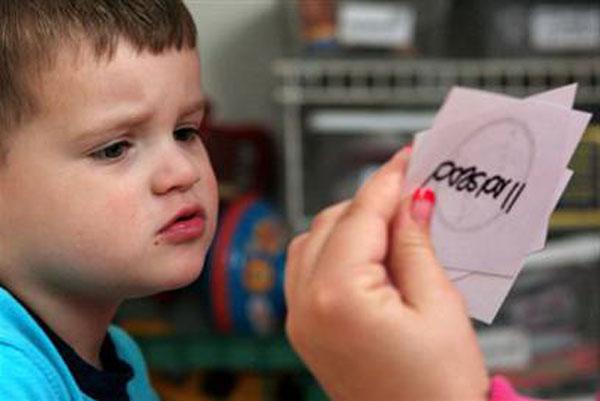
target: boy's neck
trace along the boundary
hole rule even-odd
[[[85,361],[98,369],[102,369],[100,361],[100,350],[107,333],[108,328],[118,308],[118,302],[102,304],[89,302],[89,300],[74,297],[70,295],[62,295],[52,294],[34,289],[22,289],[9,289],[31,309],[64,341]]]

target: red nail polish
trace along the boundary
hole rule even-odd
[[[435,195],[433,191],[429,188],[419,188],[413,193],[411,209],[411,214],[414,220],[418,223],[422,225],[428,225],[431,219],[434,207],[435,199]]]
[[[435,203],[435,194],[433,190],[429,188],[418,188],[418,189],[414,191],[413,196],[412,198],[413,202],[420,201],[426,201],[430,203]]]

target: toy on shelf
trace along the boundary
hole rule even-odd
[[[210,312],[215,329],[221,333],[234,334],[269,334],[280,328],[284,314],[283,283],[283,272],[288,235],[284,219],[267,197],[271,195],[275,179],[274,156],[270,133],[261,127],[253,125],[236,125],[216,123],[212,120],[209,108],[204,129],[208,132],[206,144],[220,184],[221,209],[218,230],[206,263],[205,279],[208,285]]]
[[[216,329],[223,333],[264,334],[272,333],[281,326],[284,314],[283,280],[287,231],[282,217],[278,214],[270,203],[256,195],[248,194],[231,203],[222,216],[219,229],[207,265],[211,310]]]

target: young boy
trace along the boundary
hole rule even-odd
[[[194,23],[180,0],[13,0],[0,2],[0,360],[0,400],[70,400],[156,400],[139,350],[125,333],[110,324],[121,301],[184,286],[197,279],[215,229],[217,210],[217,185],[200,134],[203,106]],[[286,293],[289,308],[288,331],[293,344],[329,394],[336,400],[486,400],[489,380],[474,335],[459,296],[445,278],[427,242],[427,229],[433,203],[432,192],[420,191],[411,202],[398,203],[407,154],[406,150],[394,158],[370,179],[354,199],[320,213],[309,232],[298,237],[289,248]]]
[[[0,400],[152,400],[157,398],[148,383],[142,358],[130,339],[121,331],[108,325],[121,301],[183,286],[197,278],[215,229],[217,209],[217,185],[199,134],[203,104],[193,21],[182,3],[168,0],[129,1],[23,0],[0,2],[1,149],[0,188]]]

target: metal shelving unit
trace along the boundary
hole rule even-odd
[[[450,87],[457,85],[475,87],[521,97],[573,82],[579,83],[577,103],[585,105],[600,105],[600,57],[575,58],[482,59],[478,60],[418,59],[409,60],[389,59],[285,59],[277,61],[273,68],[279,82],[275,97],[282,104],[284,120],[285,200],[287,217],[295,231],[306,229],[311,216],[306,211],[306,195],[303,162],[304,158],[303,137],[307,133],[305,113],[306,108],[347,107],[391,108],[403,110],[404,116],[395,115],[400,129],[404,120],[406,130],[414,127],[415,118],[423,122],[423,110],[436,111]],[[563,228],[597,227],[600,223],[600,210],[586,210],[580,212],[570,211],[562,212],[553,218],[554,227]],[[411,120],[411,111],[416,107],[421,110],[415,114]]]
[[[274,66],[274,72],[281,82],[275,97],[286,106],[316,104],[350,104],[437,105],[453,85],[478,87],[487,90],[506,93],[515,96],[523,96],[573,82],[579,82],[578,103],[598,103],[600,99],[600,57],[579,58],[476,59],[471,60],[427,59],[400,60],[396,59],[285,59],[277,61]]]

